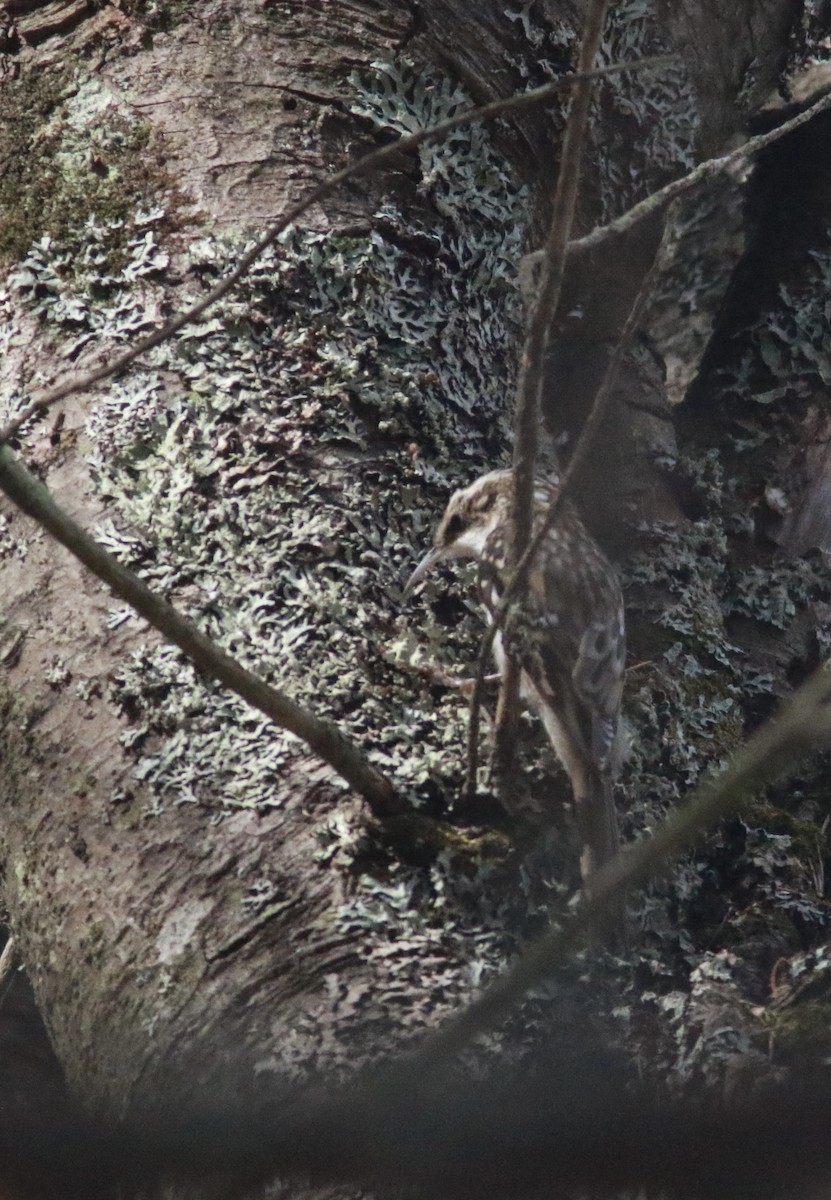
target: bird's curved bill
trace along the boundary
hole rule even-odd
[[[404,600],[408,599],[414,590],[424,579],[445,553],[441,548],[433,547],[418,564],[407,581],[402,594]]]

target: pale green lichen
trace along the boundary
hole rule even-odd
[[[798,20],[792,25],[788,60],[782,75],[786,90],[793,76],[800,74],[808,65],[819,62],[827,62],[831,56],[831,46],[828,35],[828,14],[826,0],[803,0]]]
[[[424,549],[450,489],[502,458],[509,443],[514,325],[513,260],[520,246],[525,201],[480,130],[419,154],[421,217],[383,203],[365,234],[293,230],[235,292],[196,325],[144,358],[140,369],[108,385],[87,426],[85,450],[109,512],[97,531],[102,540],[240,659],[322,715],[332,715],[413,797],[445,808],[461,780],[467,701],[414,670],[433,659],[456,673],[474,659],[482,624],[468,584],[428,581],[423,597],[401,612],[400,582]],[[318,859],[352,873],[353,887],[333,918],[339,930],[366,937],[366,958],[391,985],[382,999],[349,993],[332,1002],[338,1016],[376,1003],[416,1005],[402,1023],[429,1024],[431,1003],[455,1004],[502,963],[517,929],[525,936],[547,926],[578,882],[571,817],[552,811],[566,787],[528,755],[526,785],[549,810],[510,862],[509,844],[460,847],[458,831],[407,832],[409,863],[336,813],[318,827]],[[654,825],[741,737],[749,700],[770,690],[771,678],[757,671],[752,693],[739,648],[728,634],[731,534],[745,507],[720,453],[694,446],[666,465],[697,513],[687,524],[642,530],[648,546],[630,565],[626,586],[631,618],[648,621],[656,639],[655,661],[628,679],[626,708],[637,737],[622,788],[626,835]],[[643,899],[638,910],[649,942],[633,963],[631,990],[617,1008],[644,1016],[644,978],[652,980],[672,1058],[689,1077],[745,1049],[743,1031],[726,1029],[720,1043],[690,1041],[697,1003],[718,986],[741,992],[733,959],[693,952],[696,927],[725,942],[739,935],[725,914],[722,875],[746,869],[744,927],[773,911],[793,930],[816,929],[823,915],[810,901],[796,833],[758,833],[749,824],[731,858],[718,836]],[[198,802],[214,820],[230,807],[273,804],[287,762],[302,753],[296,741],[199,678],[175,650],[151,642],[124,662],[112,694],[130,720],[124,740],[154,812],[172,803]],[[60,235],[40,235],[0,296],[0,347],[15,344],[22,314],[77,350],[112,348],[157,320],[168,264],[157,211],[122,222],[95,219]],[[385,64],[357,83],[353,110],[383,133],[419,128],[467,103],[459,88],[403,64]],[[198,297],[235,261],[242,247],[207,238],[190,246],[185,299]],[[278,881],[261,876],[240,882],[239,904],[258,919],[282,903]],[[605,968],[618,988],[626,972],[581,958],[577,968],[591,989]],[[629,54],[653,47],[632,5]],[[638,126],[660,113],[663,101],[640,98],[632,118]],[[683,161],[683,130],[668,135],[671,161]],[[422,967],[432,980],[429,998],[412,977]],[[111,625],[131,620],[130,611],[115,605]],[[538,725],[522,722],[547,757]],[[424,843],[424,864],[412,865],[414,842]],[[113,237],[122,248],[120,261],[108,254]],[[643,187],[640,167],[626,186]],[[707,915],[685,922],[697,905]]]
[[[688,70],[682,61],[676,60],[658,68],[610,76],[599,91],[591,131],[593,149],[599,164],[602,220],[612,219],[665,181],[668,175],[693,167],[699,123],[699,104]],[[653,0],[625,0],[610,7],[601,45],[600,59],[603,64],[615,64],[667,53],[669,48],[660,33]]]
[[[780,455],[770,451],[804,437],[805,406],[826,390],[831,378],[831,339],[828,332],[826,295],[831,281],[831,258],[826,230],[815,239],[815,248],[801,251],[790,265],[786,282],[765,279],[758,289],[757,311],[737,330],[732,330],[727,350],[702,382],[730,421],[723,451],[736,464],[732,469],[743,477],[724,498],[722,520],[731,537],[755,536],[755,513],[779,516],[789,511],[794,483],[793,472],[776,470]],[[722,593],[724,615],[752,619],[787,633],[802,624],[806,630],[798,635],[805,661],[812,657],[806,638],[812,625],[820,647],[824,638],[823,610],[831,597],[831,564],[822,549],[809,556],[789,555],[782,549],[775,560],[730,567]]]
[[[785,669],[798,679],[831,644],[827,631],[831,574],[826,556],[816,551],[802,558],[775,547],[768,517],[788,512],[795,497],[794,480],[786,475],[791,448],[804,445],[807,405],[826,392],[829,354],[824,310],[829,258],[822,233],[814,247],[788,266],[786,284],[756,263],[730,297],[741,317],[722,314],[716,351],[709,356],[675,426],[680,451],[655,460],[686,519],[642,528],[642,546],[629,567],[627,597],[630,623],[644,634],[649,650],[628,683],[628,714],[635,729],[635,747],[624,783],[629,827],[649,829],[774,709],[776,697],[786,691]],[[682,1082],[721,1086],[740,1064],[751,1074],[765,1074],[770,1029],[779,1030],[777,1014],[764,1021],[771,962],[827,935],[828,909],[823,893],[828,841],[824,820],[828,761],[816,755],[784,784],[772,783],[744,813],[719,830],[636,905],[652,949],[640,954],[630,1003],[623,1005],[642,1058]],[[701,294],[699,265],[681,261],[679,274],[691,277],[690,296]],[[654,1050],[644,1053],[643,1030],[650,1027],[649,1006],[654,1005]],[[781,218],[776,214],[773,237],[781,238]]]
[[[763,389],[756,386],[748,390],[748,397],[759,404],[768,404],[802,394],[817,380],[827,387],[831,381],[831,336],[828,325],[827,305],[824,298],[831,283],[831,252],[814,250],[808,253],[804,271],[797,286],[779,285],[777,305],[752,330],[755,364],[760,359],[769,372],[773,386]]]
[[[668,175],[693,167],[700,120],[698,99],[686,65],[678,58],[653,68],[608,76],[596,90],[588,133],[592,151],[592,191],[598,191],[598,218],[604,222],[612,219],[666,181]],[[512,65],[530,85],[537,85],[575,69],[579,40],[579,26],[566,19],[558,19],[534,4],[524,3],[502,9],[503,19],[521,28],[525,38],[534,48],[533,54],[516,60]],[[598,58],[601,66],[639,61],[647,57],[668,55],[671,49],[662,36],[653,0],[624,0],[609,7]],[[553,119],[562,128],[565,122],[565,106]]]
[[[524,199],[480,130],[473,129],[423,156],[423,191],[431,216],[421,226],[388,202],[378,211],[372,230],[359,236],[294,229],[257,263],[233,296],[144,359],[141,371],[108,385],[87,426],[92,477],[113,508],[97,532],[104,544],[193,617],[232,654],[323,716],[332,716],[405,786],[451,788],[460,780],[465,704],[454,693],[421,691],[408,669],[399,579],[423,551],[433,520],[466,461],[471,475],[492,462],[508,441],[514,296],[509,278],[520,243]],[[197,800],[215,806],[268,806],[280,792],[275,782],[297,743],[236,700],[204,684],[173,648],[157,646],[138,651],[121,667],[114,696],[133,717],[125,737],[156,806]],[[3,302],[19,306],[70,341],[70,353],[131,339],[157,316],[167,256],[154,234],[161,213],[152,211],[119,230],[125,261],[114,270],[104,255],[112,227],[94,219],[63,241],[44,235],[7,282]],[[388,64],[356,89],[355,109],[385,130],[415,127],[468,103],[462,92],[436,77]],[[447,661],[473,656],[478,621],[463,600],[450,628],[430,635],[432,586],[412,610]],[[190,246],[190,300],[233,265],[241,247],[205,239]],[[113,626],[131,618],[121,605],[110,615]],[[430,248],[429,256],[407,249],[414,238]]]
[[[831,596],[831,567],[823,555],[813,559],[796,559],[779,563],[774,571],[767,567],[752,566],[735,573],[733,584],[725,600],[726,611],[753,618],[783,630],[787,630],[799,612],[819,601],[828,601]]]

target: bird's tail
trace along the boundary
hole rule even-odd
[[[590,890],[592,877],[618,852],[620,842],[611,775],[608,771],[590,773],[582,790],[584,795],[575,795],[575,812],[582,845],[581,862],[581,873],[585,890]]]
[[[584,896],[591,898],[595,874],[618,852],[620,841],[613,791],[613,780],[609,771],[591,773],[586,781],[582,796],[575,793],[575,810],[582,847],[580,862]],[[628,946],[628,935],[625,906],[622,901],[614,902],[592,927],[592,938],[598,942],[605,944],[608,949],[620,952]]]

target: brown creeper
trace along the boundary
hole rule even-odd
[[[507,657],[521,666],[521,695],[540,715],[549,738],[570,779],[582,845],[581,872],[585,882],[617,851],[619,840],[612,785],[620,763],[619,714],[623,684],[625,651],[624,610],[616,571],[586,529],[572,505],[564,502],[528,571],[524,593],[508,611],[503,631],[494,638],[494,654],[501,672]],[[504,469],[489,473],[452,496],[435,535],[434,546],[412,573],[406,591],[417,585],[435,564],[447,557],[472,558],[479,562],[479,592],[489,615],[493,613],[510,574],[507,564],[513,530],[511,521],[512,473]],[[538,478],[534,494],[534,530],[539,529],[559,484]]]

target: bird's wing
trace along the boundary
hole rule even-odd
[[[621,607],[617,612],[607,612],[588,622],[582,635],[572,673],[573,687],[591,715],[591,755],[603,771],[611,765],[617,732],[625,662],[625,641],[623,611]]]
[[[606,772],[612,763],[623,684],[625,641],[622,596],[615,571],[585,530],[573,510],[565,510],[559,523],[548,532],[534,563],[529,568],[525,595],[509,608],[504,630],[505,651],[529,676],[542,702],[551,705],[581,761]],[[492,613],[506,584],[506,527],[501,527],[490,536],[480,561],[479,582],[482,599]]]

